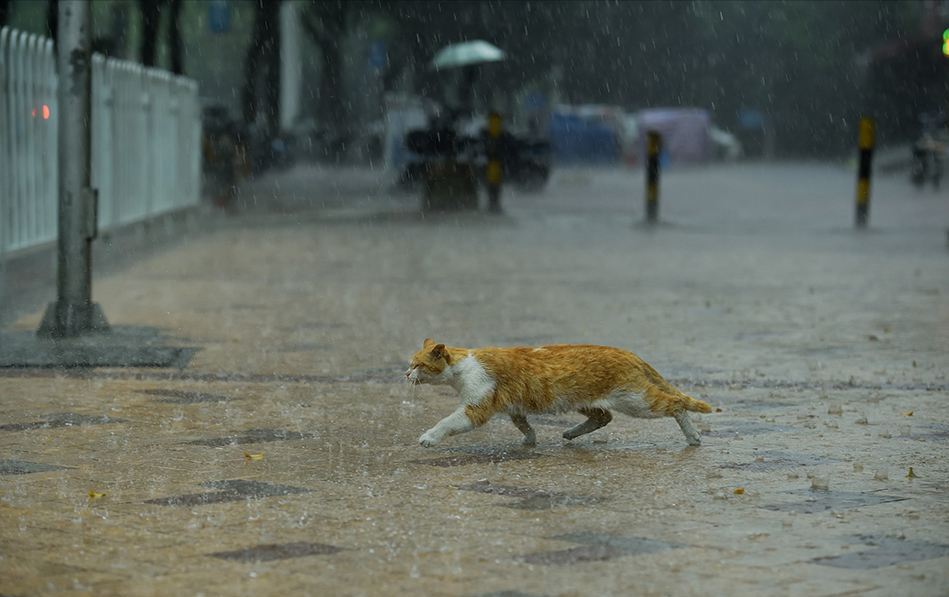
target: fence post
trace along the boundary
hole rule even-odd
[[[875,142],[875,128],[874,121],[867,117],[862,117],[859,122],[858,137],[859,160],[856,193],[856,206],[855,223],[858,228],[866,228],[868,221],[868,215],[870,196],[870,188],[872,165],[872,158]]]
[[[651,130],[647,132],[647,153],[646,176],[645,210],[647,223],[654,223],[658,221],[659,198],[660,157],[662,141],[660,133],[656,131]]]
[[[108,330],[108,325],[99,307],[91,301],[91,244],[96,234],[97,222],[95,191],[90,187],[91,177],[90,127],[91,117],[91,8],[88,0],[59,0],[58,62],[60,102],[59,157],[60,173],[58,228],[58,260],[57,301],[50,304],[38,331],[38,335],[53,337],[73,337],[87,332]]]

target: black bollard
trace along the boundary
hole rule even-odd
[[[647,131],[647,138],[646,188],[645,203],[646,223],[654,223],[658,221],[659,199],[659,188],[660,158],[662,139],[660,134],[656,131]]]
[[[502,130],[502,120],[500,114],[493,112],[488,116],[486,145],[485,150],[487,161],[485,177],[488,194],[488,210],[498,214],[501,210],[500,198],[503,175],[501,138]]]
[[[872,168],[872,158],[875,142],[875,128],[873,120],[867,117],[862,117],[859,122],[858,137],[859,160],[856,193],[856,206],[855,223],[858,228],[866,228],[868,221],[868,215],[870,196],[870,184]]]

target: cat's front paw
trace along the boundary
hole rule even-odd
[[[420,436],[418,442],[420,446],[427,447],[432,447],[438,443],[438,439],[434,435],[429,432],[426,432]]]

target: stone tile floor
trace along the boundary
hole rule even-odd
[[[789,196],[756,195],[759,171],[671,173],[663,193],[678,224],[650,232],[630,226],[637,214],[617,188],[641,188],[636,175],[566,173],[541,197],[511,197],[507,216],[494,220],[475,214],[415,221],[410,200],[389,199],[367,207],[256,219],[249,216],[96,281],[96,296],[113,324],[160,328],[170,345],[197,348],[184,368],[0,369],[0,595],[340,594],[523,595],[655,594],[940,595],[949,590],[949,379],[949,262],[945,248],[931,241],[942,205],[922,199],[903,214],[883,197],[875,203],[881,229],[861,236],[827,226],[837,207],[816,214],[804,232],[769,219]],[[564,341],[602,342],[634,349],[684,389],[722,409],[696,419],[706,438],[702,448],[687,447],[674,422],[616,418],[607,428],[568,444],[559,433],[580,418],[572,413],[536,417],[539,446],[524,450],[514,426],[500,420],[428,451],[416,445],[418,435],[453,408],[454,397],[444,388],[406,388],[398,379],[405,360],[426,335],[458,344]],[[737,185],[731,207],[771,230],[715,228],[716,208],[691,197],[723,197]],[[843,186],[833,170],[801,165],[797,172],[775,171],[773,175]],[[14,326],[20,332],[36,326],[40,309]]]

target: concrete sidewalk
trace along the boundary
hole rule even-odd
[[[506,197],[507,213],[418,217],[415,197],[387,195],[373,177],[348,176],[334,191],[299,170],[258,188],[259,205],[204,234],[97,279],[93,292],[113,325],[157,330],[169,345],[196,349],[183,368],[0,369],[0,593],[5,595],[334,594],[532,595],[651,594],[940,595],[949,587],[949,412],[949,255],[946,248],[947,200],[883,178],[874,189],[870,231],[852,232],[852,174],[817,164],[682,171],[664,175],[661,226],[643,229],[640,173],[587,170],[560,171],[545,194]],[[416,446],[417,437],[457,404],[450,390],[400,384],[406,360],[427,335],[455,345],[597,342],[633,349],[681,388],[723,409],[697,419],[705,445],[689,449],[674,422],[624,419],[570,443],[560,433],[582,418],[575,414],[535,417],[539,446],[522,450],[519,431],[502,419],[429,450]],[[32,330],[41,316],[40,305],[13,330]]]

